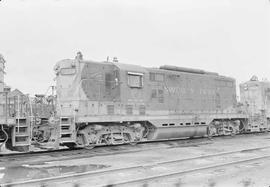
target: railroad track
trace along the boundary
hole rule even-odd
[[[54,150],[42,150],[38,151],[22,152],[7,153],[1,154],[0,152],[0,158],[7,157],[31,157],[34,155],[43,155],[55,153],[71,153],[75,151],[79,151],[83,150],[86,152],[95,152],[95,150],[100,148],[104,148],[115,147],[113,148],[124,146],[131,146],[133,147],[137,145],[144,144],[151,144],[164,143],[164,144],[172,142],[181,142],[181,145],[183,145],[187,143],[194,142],[194,143],[197,141],[202,142],[202,140],[203,138],[205,142],[207,141],[209,141],[205,138],[197,137],[199,138],[187,139],[175,139],[163,140],[147,141],[137,142],[137,144],[133,145],[126,143],[126,144],[106,145],[98,145],[93,148],[94,149],[75,148],[73,149],[65,148]],[[212,137],[215,138],[222,138],[220,137]],[[253,135],[255,134],[250,134]]]
[[[253,137],[264,136],[266,133],[260,133],[256,134],[238,135],[236,137],[226,136],[212,137],[214,138],[210,140],[206,138],[182,139],[178,139],[163,141],[159,141],[140,143],[136,145],[131,145],[127,144],[108,146],[99,146],[93,149],[89,150],[80,148],[71,150],[69,149],[56,150],[52,151],[33,152],[17,154],[0,155],[0,167],[10,166],[14,166],[19,164],[23,165],[24,164],[39,162],[47,162],[56,161],[61,158],[62,162],[63,160],[67,160],[83,158],[100,156],[115,155],[133,153],[161,149],[179,148],[184,147],[190,147],[211,144],[215,141],[211,140],[224,140],[232,139]]]
[[[118,145],[111,145],[109,146],[105,145],[101,145],[97,146],[93,149],[90,150],[81,148],[76,148],[72,149],[64,148],[56,150],[46,150],[27,152],[19,153],[21,152],[0,154],[0,159],[3,158],[25,158],[35,156],[40,156],[56,154],[68,154],[72,155],[88,153],[96,153],[90,156],[101,156],[105,154],[112,154],[110,153],[99,153],[100,149],[104,149],[108,148],[110,152],[116,150],[114,149],[120,148],[120,149],[119,153],[128,152],[133,152],[132,150],[130,151],[126,151],[120,152],[122,147],[135,147],[136,145],[124,144],[120,144]],[[180,147],[198,145],[202,144],[202,142],[206,143],[210,143],[209,139],[198,137],[200,138],[186,139],[180,139],[160,140],[152,141],[138,142],[137,145],[145,144],[168,144],[176,142],[180,144],[176,145]],[[265,135],[265,133],[258,133],[256,134],[241,134],[237,135],[237,137],[226,136],[222,136],[212,137],[213,140],[222,139],[240,138],[244,137]],[[110,150],[111,147],[114,150]],[[152,148],[155,149],[159,149],[157,148]],[[116,153],[111,153],[114,154]]]
[[[113,183],[112,185],[115,186],[127,186],[134,185],[145,184],[155,180],[162,180],[170,178],[172,178],[187,174],[195,172],[201,172],[207,170],[212,169],[229,166],[240,164],[247,163],[264,159],[269,158],[270,158],[270,155],[264,155],[266,156],[255,157],[255,158],[239,160],[239,161],[226,162],[222,164],[216,164],[208,166],[202,167],[198,167],[191,169],[183,170],[185,171],[174,172],[163,174],[147,177],[133,179],[122,182]],[[104,187],[108,185],[100,185],[100,187]]]
[[[13,165],[23,164],[28,164],[28,162],[34,163],[36,162],[45,161],[47,162],[56,161],[60,159],[62,160],[60,161],[67,160],[84,158],[100,156],[117,155],[122,154],[135,153],[145,151],[151,151],[156,150],[173,148],[182,147],[188,147],[204,145],[214,143],[211,141],[206,139],[202,141],[198,139],[192,140],[172,140],[164,142],[146,143],[149,145],[125,145],[103,146],[98,147],[95,149],[90,150],[79,148],[80,149],[68,150],[66,149],[39,153],[35,152],[26,154],[13,154],[6,156],[0,156],[0,167]]]
[[[266,149],[270,149],[270,146],[265,146],[263,147],[256,147],[248,149],[242,149],[234,151],[224,152],[194,157],[165,161],[127,167],[120,168],[104,169],[97,171],[92,171],[80,173],[76,173],[60,176],[51,177],[39,179],[35,179],[31,180],[0,184],[2,186],[34,186],[42,184],[48,184],[61,183],[64,181],[76,180],[76,178],[82,178],[87,179],[91,182],[91,178],[96,179],[97,177],[109,175],[116,175],[120,173],[129,173],[135,172],[139,170],[144,170],[148,168],[167,166],[173,165],[182,164],[186,162],[193,162],[197,160],[208,159],[214,160],[215,159],[220,159],[219,157],[227,156],[228,158],[238,154],[244,154],[251,153],[257,151]],[[259,156],[253,156],[246,158],[229,161],[225,162],[217,163],[214,162],[210,164],[196,167],[183,169],[179,168],[179,170],[175,171],[169,171],[164,173],[160,173],[147,176],[138,176],[128,180],[117,181],[111,184],[117,186],[125,186],[141,184],[155,180],[159,180],[179,176],[194,172],[198,172],[211,169],[240,164],[256,161],[268,158],[270,158],[270,154]],[[107,186],[107,184],[96,184],[90,186]]]

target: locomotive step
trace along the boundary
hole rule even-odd
[[[66,123],[68,124],[71,123],[71,119],[69,118],[62,118],[60,119],[61,123],[61,124]]]
[[[18,142],[13,146],[29,146],[30,144],[31,143],[25,142]]]
[[[29,137],[29,134],[27,133],[17,133],[16,132],[15,137]]]
[[[13,146],[26,146],[30,145],[30,140],[28,136],[16,136],[14,139],[13,143],[12,141]]]
[[[59,142],[64,143],[75,143],[75,141],[71,138],[61,138],[61,141]]]
[[[69,124],[62,124],[59,126],[64,127],[71,127],[73,125]]]
[[[74,128],[71,127],[73,126],[61,126],[60,129],[60,133],[65,132],[69,131],[67,132],[73,132]]]
[[[61,131],[61,135],[68,134],[72,134],[72,131]]]
[[[62,124],[59,126],[64,127],[71,127],[71,125],[69,124]]]
[[[20,125],[17,124],[14,126],[18,128],[19,126],[19,128],[30,127],[26,124],[18,124]]]
[[[27,133],[28,135],[29,131],[27,126],[19,127],[15,126],[14,131],[15,134],[20,133],[20,134],[23,133]]]
[[[21,120],[24,121],[28,119],[24,117],[17,117],[14,119],[19,120]]]

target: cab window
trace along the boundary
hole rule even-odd
[[[76,69],[74,68],[62,68],[60,71],[61,75],[74,75],[76,73]]]
[[[128,85],[131,87],[135,88],[139,88],[143,87],[143,74],[140,73],[128,72],[127,77],[128,75]]]

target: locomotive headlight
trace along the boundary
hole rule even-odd
[[[248,85],[246,84],[244,84],[244,90],[248,90]]]

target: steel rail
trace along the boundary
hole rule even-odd
[[[28,156],[39,155],[43,156],[44,155],[54,153],[71,152],[79,150],[86,150],[88,149],[81,148],[77,148],[71,149],[67,148],[63,148],[61,149],[49,150],[45,150],[25,152],[6,153],[2,154],[0,152],[0,159],[3,158],[7,157],[11,158]],[[180,144],[186,146],[185,143],[195,144],[197,140],[198,141],[201,140],[206,140],[203,142],[207,142],[210,140],[205,137],[197,137],[193,138],[181,138],[171,139],[153,140],[149,140],[145,141],[137,142],[138,145],[143,144],[150,144],[163,143],[176,142],[180,142],[184,144]],[[211,140],[218,139],[228,139],[239,138],[243,138],[251,136],[262,136],[270,132],[259,132],[257,133],[238,134],[235,136],[215,136],[211,137]],[[93,150],[95,150],[95,148],[103,148],[109,147],[107,148],[125,146],[130,145],[128,142],[123,144],[109,145],[96,145]],[[185,142],[188,141],[194,141],[194,143],[192,142]],[[131,146],[135,146],[133,145],[131,145]]]
[[[7,156],[0,156],[0,160],[7,159],[23,159],[32,158],[32,156],[35,156],[35,158],[39,156],[52,156],[52,158],[48,158],[49,161],[53,161],[58,159],[55,155],[55,154],[59,155],[63,154],[62,156],[67,158],[61,158],[61,160],[66,160],[74,158],[84,158],[88,156],[94,157],[95,156],[102,156],[113,155],[131,153],[137,152],[154,150],[159,149],[166,149],[170,148],[185,147],[201,145],[210,144],[212,143],[212,141],[208,141],[200,142],[195,141],[193,142],[181,142],[181,144],[175,145],[167,145],[167,147],[161,147],[158,144],[154,145],[158,147],[153,147],[149,148],[139,147],[134,149],[128,150],[128,147],[127,148],[127,150],[121,150],[125,146],[135,147],[133,146],[135,145],[114,145],[109,147],[107,146],[100,146],[93,150],[89,150],[81,148],[71,149],[73,150],[67,149],[56,150],[48,151],[36,152],[17,154],[11,154]],[[171,142],[177,142],[177,140],[169,140],[171,141],[163,142],[154,142],[156,143],[160,143],[165,145],[166,146],[166,143]],[[110,149],[115,147],[115,148],[119,147],[121,149],[117,150],[112,150]],[[151,142],[147,142],[148,145]],[[68,159],[68,156],[72,157]],[[101,152],[103,151],[108,151],[106,152]]]
[[[270,146],[264,146],[262,147],[256,147],[248,149],[244,149],[232,151],[206,155],[186,158],[166,161],[160,162],[156,162],[151,164],[147,164],[135,166],[119,168],[112,169],[108,169],[96,171],[91,171],[87,172],[70,174],[66,175],[50,177],[38,179],[33,179],[24,181],[20,181],[8,183],[4,183],[0,184],[0,186],[9,186],[28,185],[33,184],[42,183],[57,181],[69,178],[88,176],[90,177],[107,174],[121,172],[125,172],[137,169],[154,166],[168,164],[173,164],[171,163],[190,161],[198,159],[210,158],[212,157],[223,156],[238,153],[254,151],[262,149],[269,149],[270,147]],[[231,164],[244,162],[256,160],[264,158],[269,158],[270,156],[270,155],[265,155],[267,156],[264,156],[248,159],[226,163],[215,165],[203,167],[196,168],[188,170],[162,175],[160,175],[132,180],[124,182],[117,183],[112,185],[122,185],[130,183],[133,183],[141,181],[153,180],[162,177],[180,174],[207,169],[224,166]]]
[[[266,155],[264,156],[256,157],[252,158],[235,161],[223,163],[221,164],[216,164],[208,166],[199,167],[191,169],[181,171],[177,172],[173,172],[169,173],[156,175],[148,177],[134,179],[122,182],[114,183],[110,184],[113,186],[123,186],[134,185],[140,183],[140,184],[143,183],[149,182],[155,180],[160,180],[168,178],[171,178],[186,174],[196,172],[198,172],[211,169],[223,167],[234,165],[256,161],[263,159],[270,158],[270,155]],[[105,187],[108,185],[98,185],[95,187]]]

